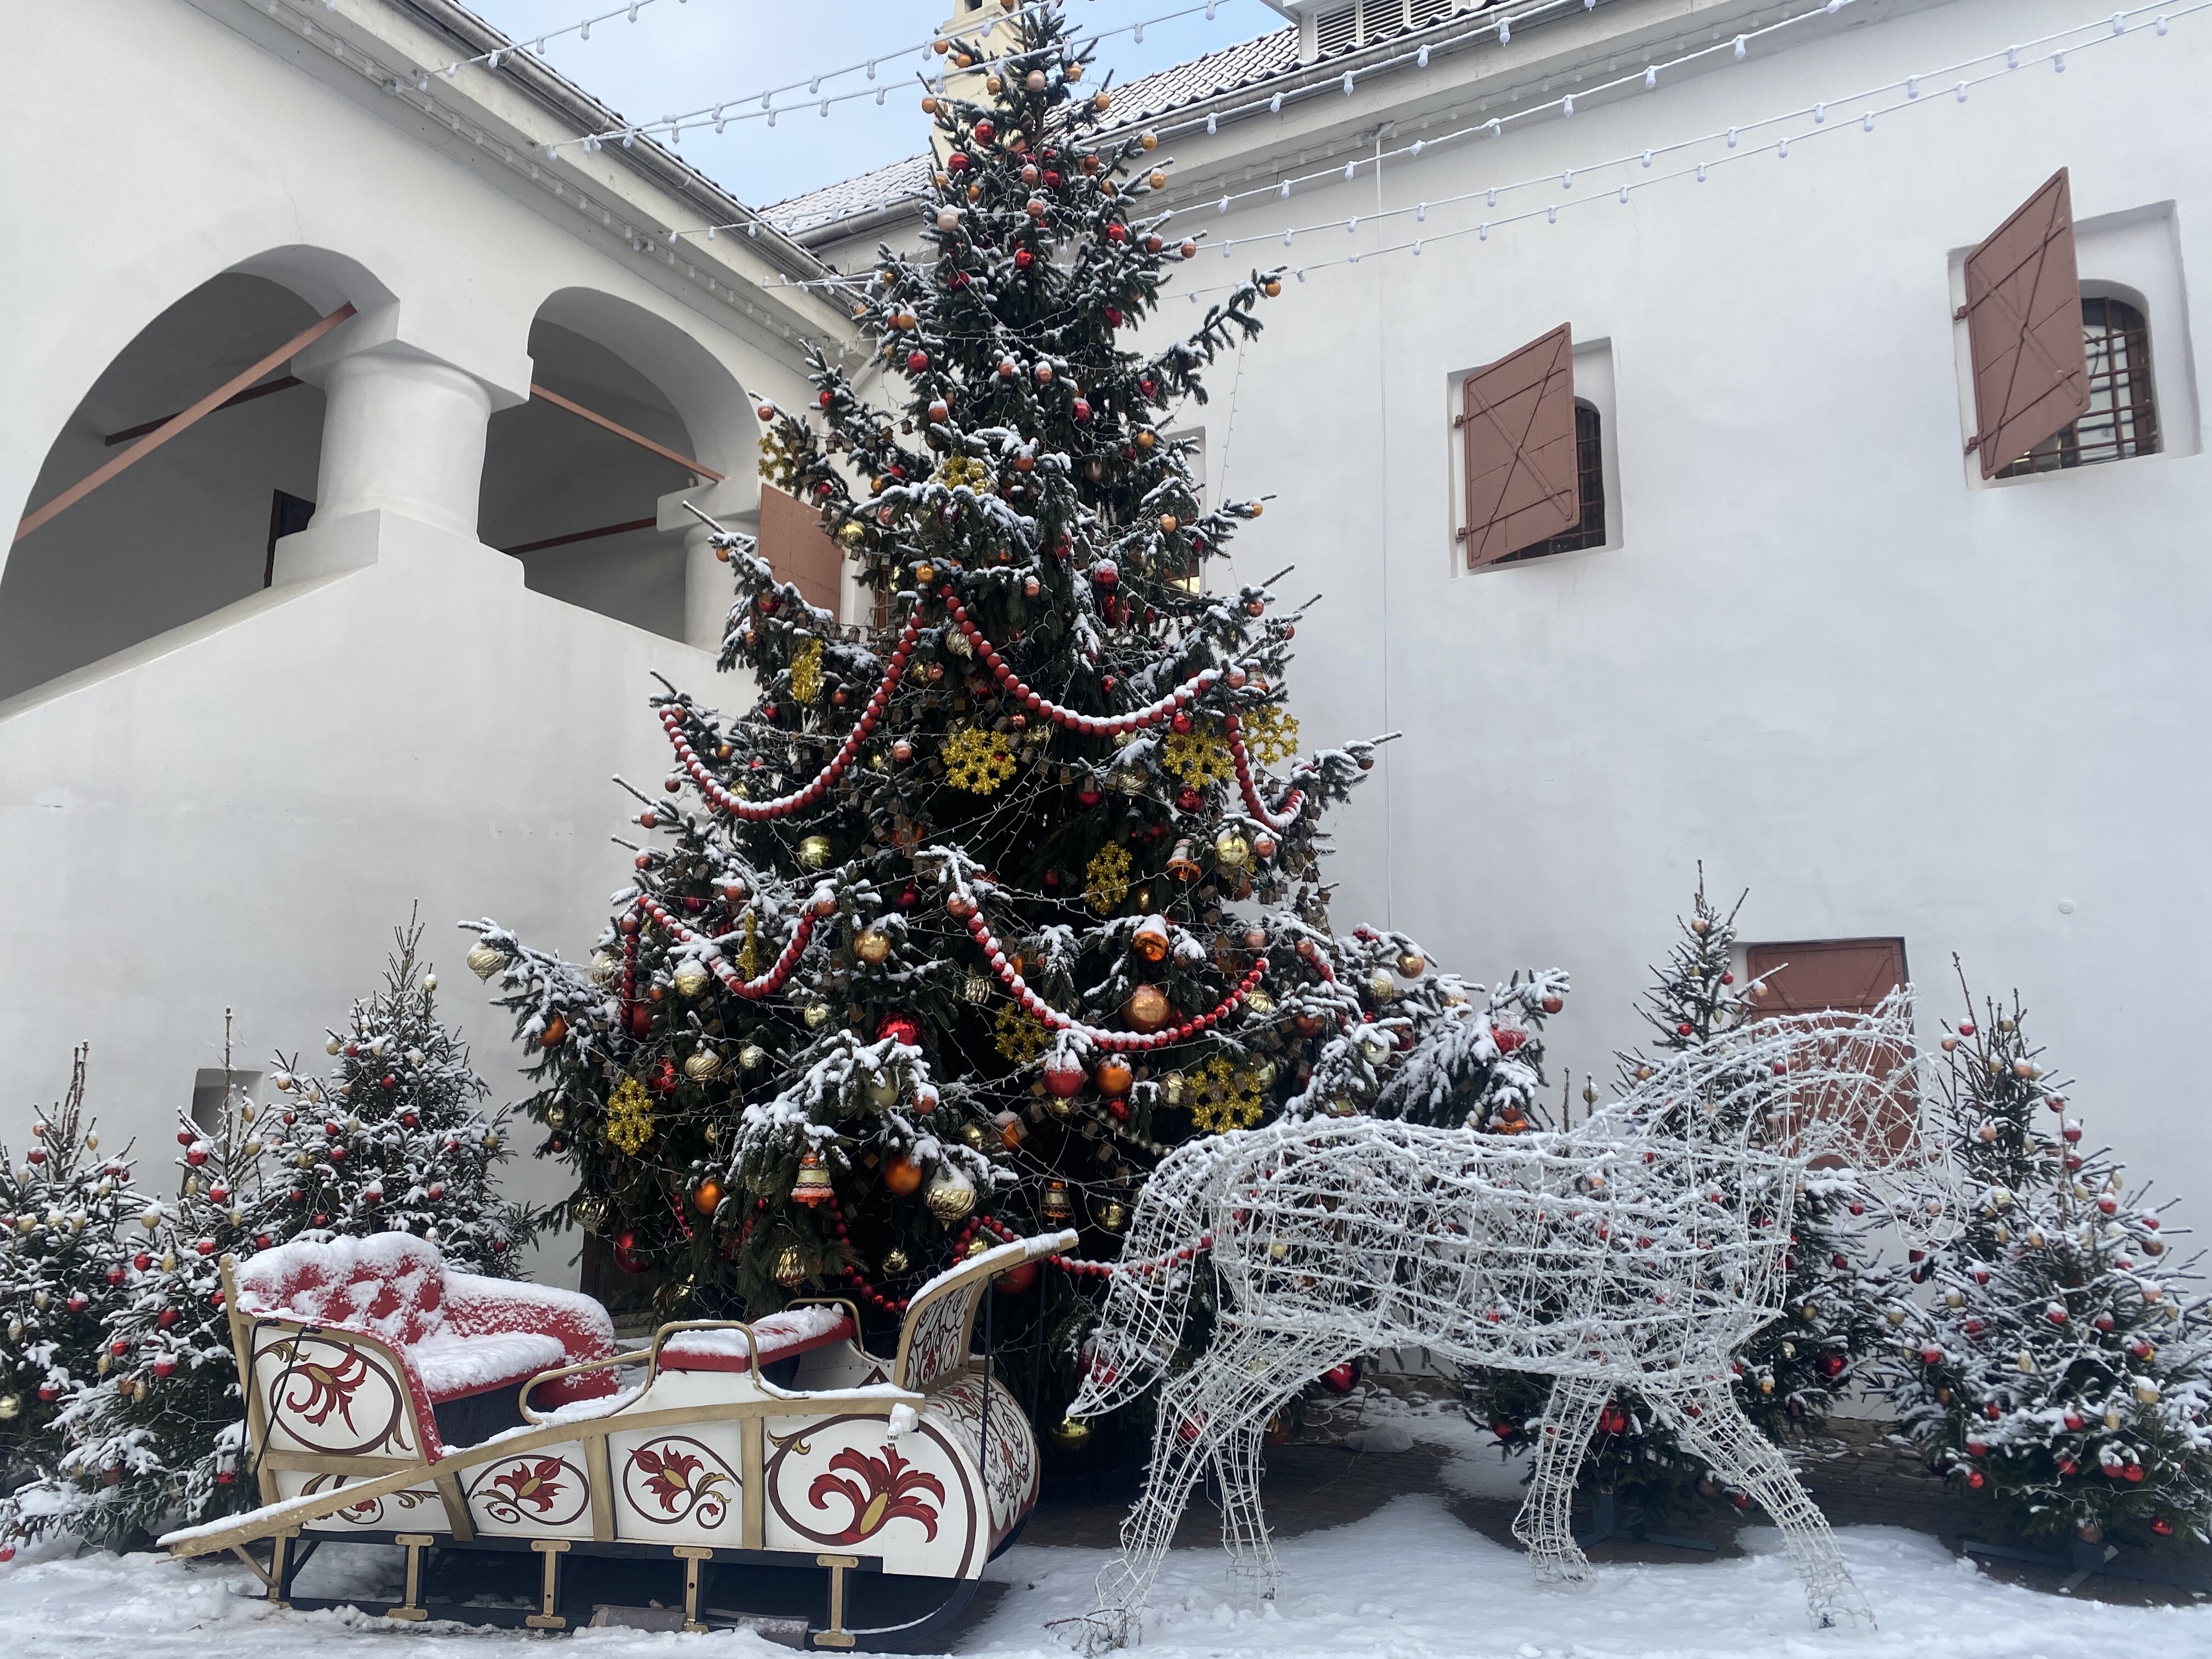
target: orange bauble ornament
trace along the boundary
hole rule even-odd
[[[1166,994],[1155,986],[1144,982],[1131,992],[1123,1009],[1125,1020],[1134,1030],[1143,1032],[1155,1031],[1168,1021],[1170,1008]]]
[[[1165,958],[1170,945],[1170,934],[1164,919],[1155,916],[1147,918],[1141,923],[1132,939],[1131,950],[1139,958],[1149,963],[1158,963]]]
[[[692,1200],[695,1209],[702,1215],[710,1216],[714,1214],[724,1197],[723,1189],[718,1182],[710,1179],[702,1182],[693,1193]]]
[[[1112,1056],[1100,1061],[1092,1070],[1091,1081],[1101,1094],[1111,1097],[1117,1097],[1127,1093],[1133,1079],[1133,1069],[1127,1060],[1118,1056]]]
[[[885,1188],[895,1195],[908,1196],[919,1190],[923,1178],[922,1166],[911,1158],[902,1157],[891,1160],[884,1166],[884,1179]]]

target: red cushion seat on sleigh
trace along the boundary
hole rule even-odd
[[[464,1273],[447,1267],[435,1247],[408,1234],[392,1233],[365,1238],[300,1239],[261,1253],[235,1269],[235,1312],[248,1322],[276,1321],[373,1340],[398,1360],[422,1450],[432,1462],[443,1455],[451,1429],[507,1426],[508,1397],[538,1373],[611,1358],[617,1351],[611,1320],[599,1302],[574,1292]],[[540,1403],[554,1408],[614,1393],[615,1372],[603,1368],[549,1382],[538,1391]],[[456,1410],[464,1401],[482,1402],[476,1411]]]

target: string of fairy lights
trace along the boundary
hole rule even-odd
[[[2174,23],[2212,9],[2212,0],[2186,0],[2186,3],[2147,6],[2110,13],[2033,40],[1992,48],[1943,66],[1898,77],[1873,87],[1740,122],[1690,138],[1617,154],[1584,165],[1487,185],[1446,198],[1217,241],[1227,258],[1238,248],[1266,244],[1293,247],[1297,237],[1324,230],[1355,232],[1360,225],[1408,219],[1424,224],[1431,210],[1481,201],[1488,208],[1514,193],[1550,186],[1563,196],[1521,211],[1297,265],[1291,272],[1301,282],[1311,272],[1398,253],[1418,257],[1428,245],[1473,236],[1486,241],[1493,231],[1540,219],[1556,225],[1562,212],[1607,201],[1626,205],[1638,193],[1685,179],[1704,183],[1722,167],[1766,155],[1786,161],[1794,147],[1848,130],[1872,135],[1884,118],[1918,108],[1966,104],[1975,88],[2039,66],[2063,75],[2070,58],[2121,40],[2148,35],[2163,39]],[[1632,167],[1650,172],[1662,158],[1717,144],[1725,151],[1641,179],[1624,179],[1596,192],[1566,198],[1577,177]],[[1182,290],[1191,301],[1237,287],[1233,281]],[[1753,143],[1751,135],[1791,127]]]

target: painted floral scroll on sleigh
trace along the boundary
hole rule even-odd
[[[325,1541],[383,1542],[404,1550],[405,1584],[398,1601],[367,1609],[403,1620],[444,1617],[562,1632],[582,1622],[564,1598],[564,1565],[571,1556],[659,1559],[681,1571],[684,1629],[705,1630],[723,1617],[708,1601],[745,1598],[744,1568],[799,1568],[822,1580],[823,1617],[802,1620],[805,1646],[904,1646],[948,1620],[972,1595],[984,1564],[1017,1534],[1038,1495],[1037,1448],[1020,1407],[970,1352],[980,1303],[995,1278],[1077,1242],[1066,1232],[1016,1241],[967,1260],[915,1293],[892,1359],[873,1358],[859,1345],[857,1309],[840,1298],[804,1301],[762,1319],[664,1324],[640,1350],[619,1352],[605,1311],[586,1297],[449,1272],[431,1247],[406,1237],[286,1245],[222,1270],[227,1307],[247,1403],[248,1449],[264,1504],[251,1513],[168,1534],[161,1543],[180,1557],[234,1551],[261,1576],[271,1601],[296,1607],[352,1605],[296,1595],[293,1581],[307,1556]],[[536,1607],[439,1604],[423,1599],[425,1557],[470,1550],[537,1557]]]

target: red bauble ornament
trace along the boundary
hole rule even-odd
[[[209,1152],[204,1149],[195,1146],[185,1153],[185,1160],[188,1165],[197,1168],[205,1164],[209,1158]]]
[[[152,1367],[153,1372],[157,1376],[165,1378],[173,1375],[176,1369],[176,1361],[173,1357],[165,1355],[155,1359]]]
[[[1000,1293],[1010,1296],[1022,1294],[1034,1288],[1039,1272],[1036,1262],[1028,1261],[996,1279],[994,1288]]]
[[[137,1269],[143,1272],[149,1269],[152,1264],[152,1259],[149,1253],[142,1251],[134,1255],[133,1265]]]
[[[1494,1028],[1492,1032],[1493,1041],[1501,1054],[1511,1054],[1525,1044],[1527,1038],[1527,1031],[1516,1026],[1505,1025]]]
[[[876,1041],[893,1040],[906,1046],[919,1047],[919,1028],[915,1021],[908,1014],[894,1012],[884,1016],[878,1023],[875,1032]]]
[[[1600,1431],[1609,1436],[1626,1433],[1630,1426],[1630,1419],[1626,1410],[1615,1403],[1609,1402],[1599,1416],[1598,1425]]]
[[[1348,1361],[1334,1366],[1322,1373],[1318,1380],[1323,1388],[1338,1395],[1346,1395],[1357,1385],[1359,1374],[1357,1361]]]
[[[664,1093],[672,1093],[677,1086],[678,1073],[672,1057],[664,1056],[653,1079],[654,1089]]]
[[[1013,257],[1013,263],[1018,269],[1025,270],[1030,268],[1035,261],[1035,254],[1028,247],[1017,250]],[[1000,1284],[1000,1288],[1004,1288],[1004,1280]]]
[[[947,173],[957,173],[966,171],[969,164],[969,159],[963,153],[953,152],[946,159],[945,166]]]
[[[1085,1071],[1080,1062],[1070,1057],[1057,1056],[1046,1063],[1043,1077],[1048,1091],[1057,1098],[1070,1098],[1081,1091],[1086,1081]]]
[[[930,360],[927,352],[918,349],[909,352],[906,361],[910,374],[921,374],[928,368]]]
[[[1073,418],[1079,422],[1086,422],[1091,418],[1091,406],[1086,399],[1078,398],[1072,403],[1071,412]]]
[[[993,122],[987,118],[976,120],[972,130],[976,141],[981,143],[991,143],[996,134],[996,129]]]
[[[1107,226],[1106,235],[1110,241],[1118,244],[1127,242],[1128,234],[1125,226],[1117,222]],[[1116,313],[1109,311],[1109,324],[1113,322]]]
[[[1197,811],[1203,803],[1203,798],[1196,788],[1188,786],[1180,788],[1176,798],[1176,804],[1178,810],[1187,812]]]
[[[1121,312],[1117,308],[1110,306],[1104,308],[1104,318],[1109,328],[1117,328],[1121,325],[1123,319]]]

